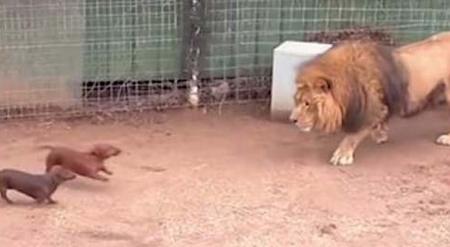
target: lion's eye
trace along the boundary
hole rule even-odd
[[[304,104],[306,107],[310,106],[310,103],[307,101],[305,101]]]

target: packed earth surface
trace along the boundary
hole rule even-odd
[[[204,110],[185,109],[162,112],[148,112],[116,118],[91,118],[64,120],[13,120],[0,124],[0,168],[14,168],[34,173],[43,173],[46,151],[35,148],[41,144],[60,144],[82,150],[97,142],[111,143],[123,149],[122,155],[107,160],[106,165],[114,172],[108,184],[79,177],[62,185],[53,196],[58,205],[37,205],[30,199],[12,191],[8,194],[15,204],[9,205],[0,200],[0,246],[24,247],[89,246],[103,247],[146,246],[264,247],[309,246],[374,246],[399,247],[450,246],[450,148],[434,144],[434,138],[450,129],[450,113],[444,108],[433,109],[410,119],[391,119],[388,143],[378,145],[367,139],[357,151],[354,165],[345,167],[329,166],[328,159],[342,137],[340,134],[301,133],[293,124],[270,120],[266,105],[225,107],[220,116],[215,108]]]

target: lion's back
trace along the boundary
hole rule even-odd
[[[439,84],[446,80],[449,84],[450,76],[450,32],[446,32],[437,34],[427,39],[397,48],[395,54],[404,67],[405,73],[408,78],[408,89],[411,100],[416,101],[424,100],[428,96],[429,92],[433,91]]]
[[[357,87],[360,88],[365,92],[361,97],[366,101],[377,98],[387,105],[392,111],[396,111],[404,101],[406,81],[402,71],[393,56],[393,48],[381,45],[372,41],[348,41],[342,43],[333,50],[326,56],[323,59],[334,66],[323,66],[323,69],[331,70],[331,74],[335,74],[336,77],[341,77],[340,84],[344,84],[344,91],[353,90]],[[348,94],[348,92],[342,92],[340,93]]]

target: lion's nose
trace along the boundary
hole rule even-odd
[[[298,119],[298,114],[296,109],[294,109],[291,113],[289,117],[289,119],[292,123],[296,123]]]

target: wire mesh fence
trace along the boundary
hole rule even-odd
[[[213,105],[225,102],[241,102],[267,100],[270,95],[272,56],[273,48],[285,40],[307,40],[321,32],[333,33],[357,27],[364,26],[390,33],[397,44],[418,40],[450,27],[450,2],[446,0],[406,0],[402,1],[372,0],[179,0],[0,0],[0,118],[5,119],[17,117],[85,115],[100,111],[127,111],[181,107],[192,105]]]

